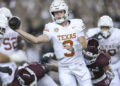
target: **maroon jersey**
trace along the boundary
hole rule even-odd
[[[109,59],[111,58],[103,53],[101,53],[97,58],[95,62],[91,64],[87,64],[87,68],[88,67],[90,71],[92,76],[92,80],[97,79],[101,77],[102,77],[103,73],[104,75],[104,71],[103,67],[107,66],[109,63]]]
[[[20,67],[16,70],[15,77],[13,81],[11,86],[23,86],[19,83],[23,83],[22,84],[24,83],[24,85],[31,86],[31,82],[32,84],[35,80],[36,77],[37,81],[43,77],[45,73],[45,71],[42,65],[36,62],[31,62],[33,63],[27,63],[27,65],[20,66],[22,67],[20,69]],[[27,69],[31,70],[29,71],[25,69]],[[21,77],[22,80],[20,80]]]
[[[98,40],[97,40],[93,38],[89,39],[87,47],[83,53],[86,59],[85,60],[86,63],[88,68],[89,68],[90,72],[91,72],[92,80],[94,86],[109,86],[109,85],[111,81],[111,79],[107,76],[106,75],[105,70],[104,72],[104,67],[108,66],[109,64],[110,57],[101,52],[100,54],[99,49],[99,44]],[[91,60],[88,59],[91,58]]]

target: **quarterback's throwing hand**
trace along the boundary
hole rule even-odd
[[[16,30],[20,27],[21,23],[21,21],[19,17],[14,16],[9,20],[8,24],[11,29]]]

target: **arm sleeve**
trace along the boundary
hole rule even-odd
[[[45,34],[49,37],[50,41],[52,37],[51,32],[51,31],[48,25],[46,23],[44,30],[43,29],[43,34]]]
[[[102,67],[109,65],[110,56],[107,55],[103,53],[102,52],[97,60],[98,65]]]
[[[78,20],[78,26],[77,37],[84,36],[85,36],[85,31],[84,33],[85,27],[85,25],[82,20]]]

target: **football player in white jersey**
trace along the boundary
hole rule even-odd
[[[16,48],[18,44],[17,41],[19,41],[18,38],[20,38],[18,33],[14,31],[7,26],[5,29],[6,29],[6,32],[4,34],[4,38],[3,36],[2,42],[0,48],[0,53],[1,51],[3,56],[3,53],[8,55],[10,56],[10,60],[14,62],[14,61],[17,62],[17,63],[26,61],[26,57],[23,51],[22,53],[21,50],[18,50],[16,51],[17,48]],[[0,73],[0,76],[2,76],[1,80],[2,79],[3,86],[8,84],[11,83],[12,79],[13,81],[14,75],[13,77],[14,73],[14,72],[16,68],[16,64],[9,62],[10,63],[0,64],[0,66],[5,67],[9,65],[10,69],[11,67],[13,72],[12,75],[10,75],[6,73]],[[57,85],[48,75],[44,75],[46,76],[42,78],[45,78],[40,80],[41,82],[39,83],[43,84],[40,86],[49,86],[49,85],[53,86],[57,86]],[[9,20],[12,16],[12,14],[10,10],[4,7],[3,7],[1,8],[0,9],[0,14],[2,14]],[[3,57],[2,59],[2,63],[4,60],[5,62],[7,58],[9,60],[7,56],[3,61]],[[46,85],[46,82],[50,82],[48,83]],[[6,25],[8,25],[7,23]]]
[[[11,28],[7,26],[6,29],[6,31],[4,35],[3,43],[2,43],[0,48],[0,52],[6,53],[7,55],[11,55],[15,50],[17,43],[17,39],[19,35],[19,34],[11,29],[9,29]],[[12,13],[11,12],[8,8],[4,7],[0,8],[0,14],[3,14],[8,20],[12,17]]]
[[[0,17],[0,48],[3,41],[4,35],[6,31],[7,22],[8,22],[6,17],[5,16],[1,14]],[[9,61],[8,56],[5,54],[0,52],[0,63],[4,63]],[[3,59],[3,57],[4,57],[4,58]]]
[[[4,28],[6,28],[7,20],[5,16],[3,15],[1,15],[0,18],[0,46],[1,46],[5,32],[6,29]],[[3,53],[0,52],[0,63],[8,62],[9,60],[7,55]],[[3,20],[5,21],[2,21]],[[3,57],[4,57],[4,58],[3,59]]]
[[[2,86],[7,85],[8,83],[12,83],[10,82],[12,81],[14,77],[14,73],[15,71],[14,70],[16,69],[16,65],[14,63],[10,62],[9,63],[10,59],[7,58],[9,57],[5,54],[7,53],[2,53],[2,50],[0,50],[1,56],[0,54],[1,58],[1,61],[0,66],[3,67],[7,67],[11,68],[12,72],[12,73],[10,76],[9,74],[0,72],[0,76],[2,81]],[[1,14],[0,17],[0,47],[1,49],[4,38],[6,30],[8,26],[8,20],[5,16]],[[2,63],[5,61],[6,60],[6,63]],[[5,59],[6,57],[7,59]]]
[[[84,60],[82,53],[82,49],[85,49],[86,47],[86,40],[84,36],[84,26],[85,28],[83,21],[80,19],[70,19],[69,21],[68,16],[69,12],[68,11],[68,7],[64,0],[54,0],[51,5],[50,8],[50,15],[52,16],[53,22],[51,23],[46,24],[45,27],[43,34],[37,37],[34,37],[34,36],[27,33],[22,30],[23,29],[13,28],[13,29],[19,33],[27,39],[33,42],[34,43],[40,43],[47,42],[51,40],[53,43],[53,45],[56,57],[58,61],[59,71],[59,77],[61,85],[62,86],[77,86],[77,81],[80,86],[92,86],[91,77],[88,68],[87,68],[85,63]]]
[[[5,19],[3,16],[4,19],[0,21],[2,22],[5,24],[5,28],[4,26],[5,30],[5,31],[0,47],[0,52],[5,54],[9,56],[13,54],[16,50],[15,51],[17,44],[17,39],[19,35],[19,34],[11,29],[10,28],[8,25],[8,20],[12,17],[12,13],[11,12],[8,8],[5,7],[1,7],[0,10],[0,15],[3,15],[7,18]],[[3,86],[8,84],[11,83],[11,82],[14,77],[14,71],[16,68],[16,64],[13,62],[7,62],[9,63],[0,64],[0,66],[4,67],[7,66],[8,66],[12,69],[13,73],[11,75],[3,73],[0,73],[0,77],[1,76],[3,77],[1,78],[3,82]],[[5,21],[7,22],[5,23],[4,23]]]
[[[120,79],[118,73],[119,75],[120,66],[119,68],[120,62],[120,53],[119,55],[120,49],[120,39],[119,41],[120,35],[120,30],[118,28],[114,28],[113,26],[113,22],[111,18],[112,17],[110,17],[106,15],[105,15],[101,17],[100,18],[98,22],[98,28],[94,29],[92,29],[88,30],[87,35],[89,37],[94,37],[98,39],[99,40],[100,48],[103,52],[109,54],[111,57],[111,61],[110,59],[111,64],[110,65],[113,70],[115,76],[110,85],[111,86],[120,86]],[[91,33],[94,32],[94,34]]]

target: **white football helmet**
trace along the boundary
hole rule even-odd
[[[102,33],[103,37],[108,38],[111,34],[112,31],[111,31],[113,27],[113,23],[112,18],[106,15],[105,15],[101,17],[100,18],[98,22],[98,26],[101,30],[101,35]],[[102,26],[106,26],[110,28],[107,30],[102,30],[101,28]]]
[[[49,11],[53,21],[55,21],[57,23],[62,23],[67,20],[68,20],[68,5],[66,4],[64,0],[54,0],[51,5],[50,8],[50,10]],[[60,19],[56,19],[54,15],[53,16],[53,12],[62,11],[60,10],[65,10],[65,16],[64,17]]]
[[[4,7],[0,8],[0,14],[2,14],[9,19],[12,17],[12,13],[11,12],[8,8]]]
[[[1,14],[0,17],[0,38],[1,40],[4,36],[4,34],[8,25],[8,21],[6,17],[5,16]]]

